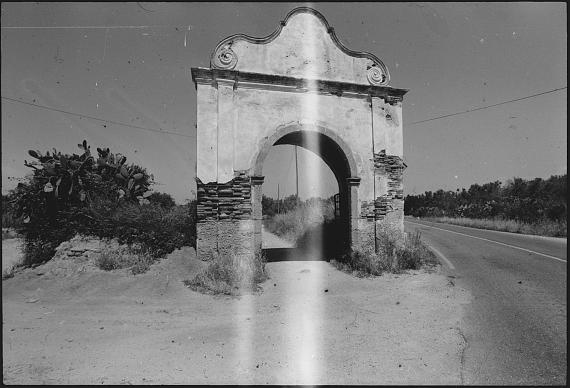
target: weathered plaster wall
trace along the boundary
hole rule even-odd
[[[197,171],[197,176],[201,184],[211,182],[225,183],[234,179],[235,171],[243,171],[249,176],[255,175],[254,168],[259,153],[267,144],[268,140],[279,128],[295,126],[300,130],[318,130],[325,134],[333,133],[345,143],[347,151],[354,160],[356,169],[352,175],[361,178],[357,191],[357,202],[358,216],[373,220],[389,220],[398,228],[403,219],[403,188],[402,181],[403,163],[401,104],[397,102],[387,103],[385,98],[357,95],[341,96],[310,91],[289,90],[255,89],[251,87],[242,87],[234,81],[222,79],[199,87],[199,100],[203,105],[199,111],[198,145],[208,152],[199,153]]]
[[[298,125],[300,130],[310,130],[312,126],[317,125],[336,134],[347,144],[357,165],[357,176],[361,177],[359,192],[359,201],[371,201],[380,196],[388,194],[388,178],[386,174],[376,174],[376,188],[374,188],[374,175],[370,173],[374,168],[372,143],[376,152],[383,150],[388,155],[403,157],[401,114],[401,104],[388,104],[382,98],[372,97],[372,109],[367,96],[349,97],[321,94],[310,92],[289,92],[274,90],[262,90],[238,87],[234,90],[231,86],[224,84],[220,87],[223,92],[220,102],[214,98],[206,102],[215,106],[223,105],[224,123],[215,124],[216,118],[209,116],[199,122],[204,123],[208,119],[215,121],[198,129],[199,144],[203,138],[208,140],[209,152],[204,158],[199,158],[198,177],[204,181],[213,177],[212,171],[217,169],[216,177],[222,181],[230,180],[236,170],[247,170],[253,175],[252,169],[255,163],[255,158],[267,139],[280,127],[286,125]],[[207,97],[219,95],[214,86],[201,86],[209,90],[205,91]],[[215,110],[212,108],[203,110],[208,114]],[[219,149],[216,148],[215,140],[219,143]]]
[[[237,92],[238,123],[237,128],[243,128],[252,133],[251,137],[244,137],[240,139],[240,150],[236,155],[235,163],[237,168],[245,168],[253,166],[256,155],[265,144],[264,139],[272,135],[279,127],[292,124],[298,126],[300,130],[314,130],[316,126],[323,128],[327,131],[333,132],[346,143],[356,163],[356,176],[362,176],[361,191],[372,193],[370,179],[363,176],[364,172],[372,168],[370,110],[365,98],[361,99],[318,94],[311,92],[294,93],[277,91],[264,91],[238,88]]]
[[[375,121],[374,123],[375,137],[382,139],[383,144],[375,144],[375,151],[385,149],[387,155],[394,155],[403,158],[403,143],[402,106],[401,102],[387,102],[381,98],[373,97],[373,105],[375,113]]]
[[[218,175],[217,161],[218,153],[218,133],[217,126],[218,122],[217,99],[218,89],[209,85],[197,83],[197,147],[197,178],[202,180],[205,183],[217,181]]]

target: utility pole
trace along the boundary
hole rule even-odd
[[[280,210],[279,203],[279,182],[277,185],[277,206],[278,210],[277,208],[278,212],[277,210],[278,215],[280,213],[279,208]]]
[[[298,169],[297,150],[297,145],[295,145],[295,161],[296,179],[296,195],[298,201],[299,199],[299,193],[298,174]]]

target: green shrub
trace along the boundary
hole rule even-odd
[[[32,266],[46,261],[51,259],[55,253],[57,246],[60,244],[56,242],[45,241],[40,239],[25,239],[25,243],[23,247],[23,254],[24,254],[22,262],[23,266]]]
[[[2,228],[14,228],[22,224],[22,217],[16,217],[16,209],[14,203],[15,202],[11,195],[2,195]]]
[[[113,235],[118,238],[120,243],[134,244],[139,243],[148,248],[150,253],[156,257],[161,257],[183,246],[195,246],[195,223],[192,213],[192,205],[176,206],[168,210],[164,209],[159,204],[151,204],[144,206],[133,204],[125,204],[116,209],[112,217],[112,225],[114,225]]]
[[[2,228],[13,228],[18,225],[18,220],[13,214],[7,213],[2,213]]]
[[[4,270],[3,269],[2,276],[2,280],[6,280],[14,277],[15,275],[16,267],[11,267]]]
[[[2,231],[2,240],[12,239],[14,238],[18,238],[19,236],[15,230],[14,228],[3,228]]]
[[[165,209],[159,203],[151,203],[143,206],[133,203],[110,204],[103,201],[95,203],[92,209],[77,227],[82,233],[105,238],[117,238],[121,244],[141,244],[154,257],[161,257],[183,246],[195,246],[196,237],[195,222],[195,213],[196,205],[194,200],[186,205],[177,205],[169,209]]]
[[[251,257],[235,255],[225,256],[215,256],[212,261],[205,270],[197,275],[191,280],[185,280],[184,284],[194,290],[202,292],[210,292],[216,294],[238,295],[243,292],[258,290],[261,283],[268,279],[268,274],[265,267],[266,259],[262,252]]]
[[[166,193],[154,192],[148,198],[148,200],[152,203],[157,203],[161,206],[166,209],[169,209],[175,206],[176,204],[174,200],[171,195]]]
[[[10,192],[10,199],[15,205],[13,215],[22,219],[22,223],[17,226],[17,230],[24,238],[24,264],[29,265],[41,263],[52,258],[56,247],[76,234],[91,235],[103,238],[119,237],[120,243],[140,243],[154,257],[159,257],[185,245],[195,246],[195,207],[195,201],[183,206],[173,205],[173,199],[166,193],[150,193],[149,188],[153,183],[153,177],[142,167],[125,164],[126,158],[119,154],[114,155],[107,149],[97,149],[99,157],[95,160],[86,141],[78,145],[83,155],[65,155],[54,149],[53,154],[30,150],[29,154],[38,161],[24,164],[34,170],[33,175]]]

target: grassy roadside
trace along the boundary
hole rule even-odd
[[[407,233],[402,241],[399,233],[388,228],[384,228],[378,232],[378,251],[376,252],[372,249],[367,251],[363,250],[354,250],[330,262],[339,270],[353,274],[359,277],[372,276],[379,276],[385,273],[401,273],[407,270],[416,270],[422,268],[431,269],[437,265],[438,261],[435,255],[421,239],[421,235],[418,230],[415,234]]]
[[[265,266],[266,262],[265,255],[261,252],[251,257],[235,255],[227,256],[215,256],[206,269],[198,274],[192,279],[185,280],[184,283],[187,287],[195,291],[206,293],[232,295],[236,296],[243,293],[259,291],[259,285],[269,278],[267,270]]]
[[[561,221],[558,222],[550,220],[530,224],[514,220],[496,219],[477,219],[467,218],[445,217],[427,217],[422,219],[427,221],[457,225],[482,229],[501,231],[524,234],[555,237],[567,237],[567,221]]]

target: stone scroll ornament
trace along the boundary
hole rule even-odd
[[[219,48],[214,55],[214,59],[213,63],[214,67],[221,69],[225,69],[229,70],[233,69],[236,65],[238,60],[236,53],[231,49],[230,45],[226,45]]]
[[[386,75],[379,67],[374,66],[370,66],[367,71],[367,78],[370,84],[377,86],[383,86],[387,85],[388,79]]]

